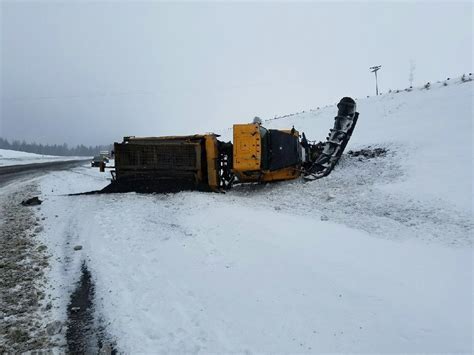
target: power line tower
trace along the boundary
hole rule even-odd
[[[368,68],[375,74],[376,90],[376,94],[378,97],[378,85],[377,72],[381,67],[381,65],[377,65],[379,66],[375,66]]]

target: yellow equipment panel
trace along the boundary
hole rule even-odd
[[[235,172],[244,171],[253,171],[260,170],[261,162],[261,138],[258,124],[237,124],[233,126],[233,169]]]
[[[298,178],[301,174],[301,170],[297,167],[288,167],[290,168],[286,168],[280,169],[276,171],[263,171],[263,175],[261,176],[260,181],[266,182],[275,181],[281,181],[294,179]]]
[[[214,134],[205,135],[205,140],[206,156],[207,164],[208,184],[212,191],[218,191],[219,186],[218,165],[217,158],[218,160],[218,154],[217,139]]]

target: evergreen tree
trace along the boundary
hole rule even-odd
[[[86,146],[82,144],[74,147],[69,147],[65,142],[61,145],[56,144],[52,145],[46,144],[28,143],[25,141],[21,141],[14,140],[10,143],[7,139],[0,137],[0,149],[4,149],[20,151],[44,155],[69,156],[92,156],[96,155],[101,151],[105,150],[112,151],[112,145],[108,145]]]

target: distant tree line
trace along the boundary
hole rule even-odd
[[[13,140],[11,143],[6,139],[0,137],[0,149],[6,149],[46,155],[65,156],[92,156],[96,155],[101,151],[106,150],[110,151],[112,149],[112,145],[102,145],[92,146],[78,145],[74,147],[70,147],[65,143],[61,145],[53,144],[55,145],[32,143],[28,143],[24,141]]]

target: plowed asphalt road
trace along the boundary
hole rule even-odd
[[[0,167],[0,187],[5,185],[14,180],[25,177],[28,175],[38,175],[54,170],[60,170],[69,169],[76,166],[83,164],[89,160],[87,159],[85,160],[59,161],[50,162],[8,166]]]

